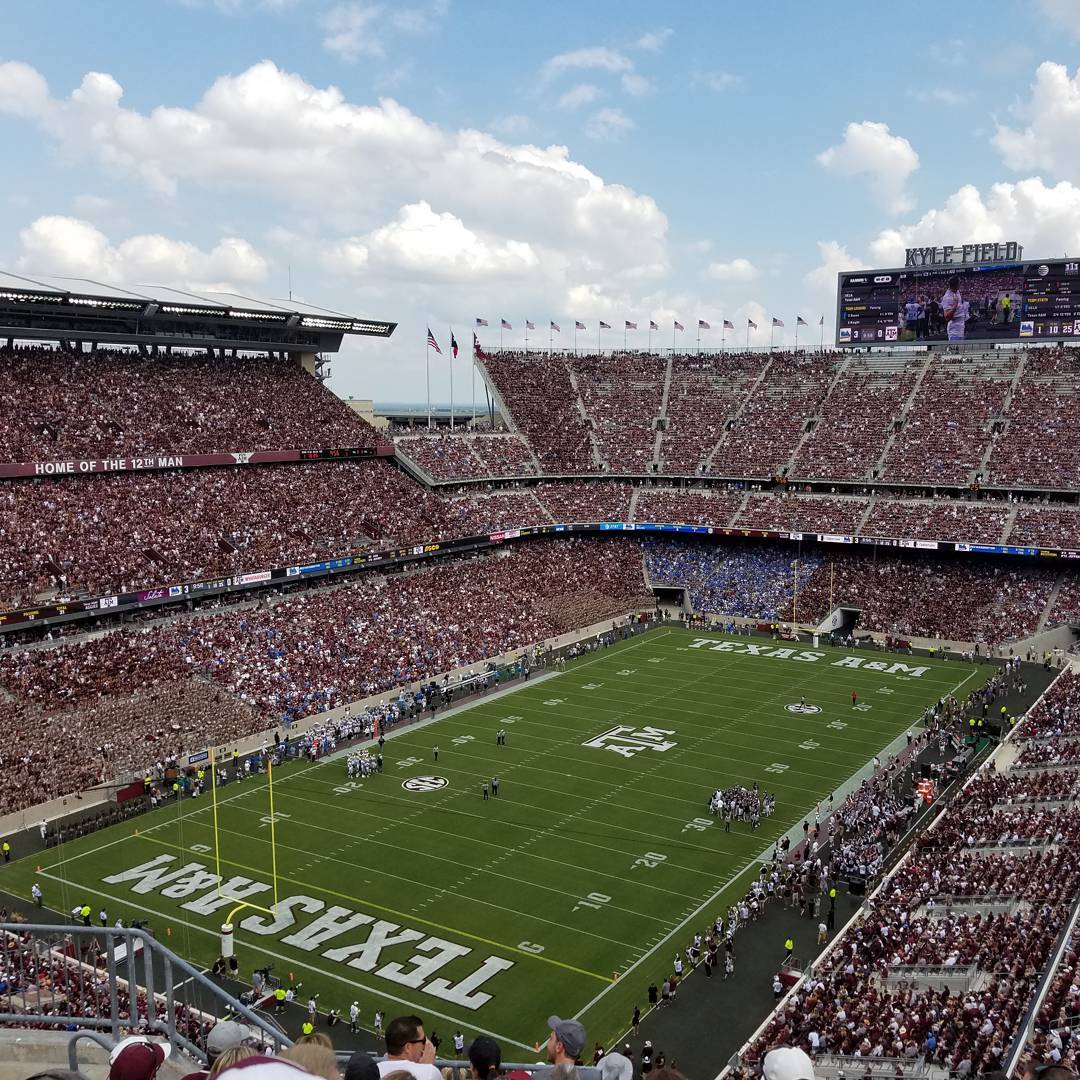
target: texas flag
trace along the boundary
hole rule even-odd
[[[450,345],[453,358],[458,358],[459,346],[451,329]]]

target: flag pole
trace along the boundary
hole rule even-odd
[[[820,328],[819,347],[819,352],[823,351],[823,339],[824,329],[823,316],[822,314],[819,324]]]
[[[598,320],[598,339],[597,354],[600,355],[601,345],[601,328],[599,324],[603,320]]]
[[[475,351],[472,358],[471,379],[471,420],[475,426],[476,397],[475,392],[476,361]]]
[[[626,351],[627,337],[627,331],[626,320],[624,320],[624,352]]]
[[[430,432],[432,425],[431,399],[430,386],[430,333],[426,339],[426,379],[427,401],[427,427]]]
[[[696,350],[697,354],[700,354],[701,325],[700,318],[698,321],[697,335],[696,342]]]
[[[448,358],[450,370],[450,375],[449,379],[450,387],[450,430],[453,432],[455,425],[454,394],[453,379],[453,352],[451,348]],[[451,328],[451,340],[453,340],[453,332]]]
[[[647,350],[651,355],[651,344],[652,322],[650,318],[648,337],[648,341]]]
[[[576,357],[577,354],[577,321],[575,318],[574,326],[573,345],[573,350]]]
[[[797,354],[798,348],[798,338],[799,320],[799,316],[797,316],[795,328],[795,341],[794,350]]]
[[[526,355],[528,352],[528,320],[526,320],[525,331],[525,349]]]
[[[747,320],[746,335],[746,349],[749,350],[749,347],[750,319]]]
[[[774,347],[775,321],[773,317],[770,317],[771,321],[770,338],[770,352],[772,352]]]
[[[500,316],[500,352],[503,348],[503,343],[504,327],[503,325],[504,321]]]
[[[549,359],[552,354],[553,350],[553,327],[549,319]]]
[[[722,332],[721,349],[722,355],[725,351],[726,331],[726,321],[722,319]]]

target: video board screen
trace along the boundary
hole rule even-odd
[[[839,274],[837,324],[837,344],[842,346],[982,342],[1030,339],[1059,340],[1080,335],[1080,261],[1057,261],[1000,263],[847,273]]]

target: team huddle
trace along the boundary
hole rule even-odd
[[[710,812],[723,819],[726,831],[730,831],[732,821],[748,822],[755,832],[762,817],[770,817],[775,809],[775,795],[760,791],[756,782],[751,789],[738,785],[727,789],[717,789],[710,798],[709,807]]]

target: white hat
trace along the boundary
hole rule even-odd
[[[170,1042],[157,1040],[141,1035],[134,1035],[125,1038],[115,1045],[110,1054],[110,1065],[115,1062],[125,1048],[134,1044],[145,1043],[150,1043],[160,1047],[165,1058],[169,1057],[172,1051],[172,1046]]]
[[[763,1060],[763,1074],[766,1080],[815,1080],[813,1063],[809,1056],[801,1048],[784,1046],[768,1051]]]

